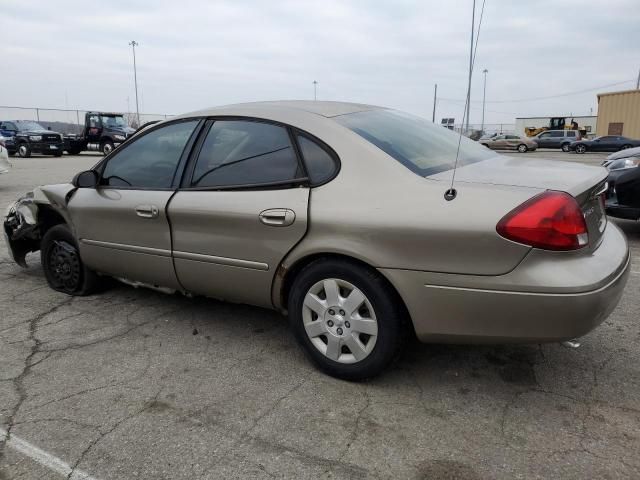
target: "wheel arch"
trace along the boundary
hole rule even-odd
[[[301,271],[307,266],[313,262],[321,259],[346,261],[360,266],[365,269],[369,270],[380,276],[387,285],[391,293],[399,303],[407,319],[412,325],[411,329],[413,330],[413,324],[406,303],[395,286],[390,279],[379,270],[367,262],[354,256],[348,254],[335,252],[313,252],[297,258],[289,267],[283,261],[277,270],[272,292],[272,297],[275,307],[282,312],[286,312],[290,292],[296,278]]]

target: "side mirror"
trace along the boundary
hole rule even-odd
[[[80,188],[95,188],[97,185],[99,180],[99,176],[97,172],[93,170],[88,170],[79,173],[74,176],[72,183],[75,187]]]

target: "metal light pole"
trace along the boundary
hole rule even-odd
[[[436,105],[437,101],[437,84],[435,84],[434,89],[433,111],[432,118],[432,122],[436,123],[435,122]]]
[[[133,39],[129,44],[132,48],[133,53],[134,75],[135,90],[136,102],[136,106],[137,122],[139,128],[140,126],[140,119],[139,106],[138,97],[137,74],[136,62],[135,51],[135,47],[140,45]]]
[[[636,85],[636,89],[640,89],[640,71],[639,69],[638,76],[638,77]]]
[[[476,0],[473,0],[472,20],[470,40],[470,47],[469,70],[469,78],[467,96],[466,126],[466,132],[470,131],[469,130],[470,100],[471,97],[470,93],[471,87],[470,89],[472,75],[473,63],[473,48],[474,42],[475,20],[475,14]]]
[[[314,101],[318,100],[317,99],[317,86],[318,82],[315,80],[311,83],[313,83],[314,89]]]
[[[488,70],[484,68],[483,72],[484,76],[483,97],[482,121],[482,123],[481,130],[484,135],[485,110],[486,94],[486,81]]]

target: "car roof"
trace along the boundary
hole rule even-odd
[[[178,116],[178,118],[185,118],[199,116],[232,115],[263,116],[269,117],[273,115],[281,116],[287,112],[300,114],[305,113],[329,118],[358,112],[385,108],[369,105],[356,103],[329,101],[285,100],[278,101],[270,101],[243,103],[221,106],[197,111]]]

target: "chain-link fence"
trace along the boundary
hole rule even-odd
[[[52,130],[65,134],[80,134],[84,125],[85,119],[85,114],[89,111],[98,111],[96,110],[83,110],[53,109],[33,107],[22,107],[0,106],[0,121],[5,120],[30,120],[38,122],[43,126]],[[140,113],[140,125],[153,121],[164,120],[169,118],[173,115],[159,114]],[[139,127],[136,113],[126,112],[114,112],[123,114],[132,128]]]
[[[454,124],[452,130],[457,132],[461,132],[465,135],[473,138],[485,135],[504,134],[515,134],[515,124],[486,124],[485,122],[484,127],[480,124],[469,124],[469,130],[466,129],[466,125],[460,124]]]

